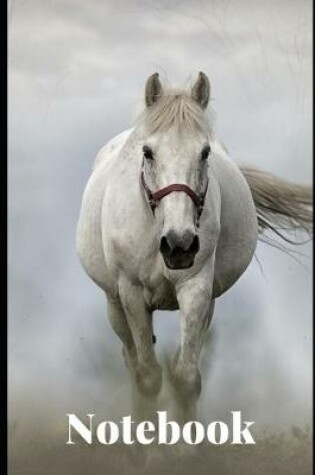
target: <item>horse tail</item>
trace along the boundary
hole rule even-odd
[[[241,165],[240,168],[251,190],[256,209],[259,229],[259,234],[262,235],[265,231],[269,230],[284,240],[292,244],[299,244],[296,238],[291,239],[283,234],[292,231],[301,230],[307,233],[310,238],[312,237],[313,219],[313,199],[312,186],[298,184],[286,181],[272,174],[249,166]],[[268,243],[269,239],[263,239]]]

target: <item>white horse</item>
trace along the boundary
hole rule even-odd
[[[145,89],[145,109],[135,127],[116,136],[99,152],[84,194],[77,230],[77,251],[85,271],[106,294],[108,306],[107,314],[112,327],[123,343],[123,352],[137,388],[144,399],[154,402],[162,387],[162,371],[155,354],[152,315],[154,310],[180,310],[181,326],[180,344],[170,368],[171,378],[178,409],[177,419],[184,421],[195,417],[196,402],[201,392],[201,376],[198,365],[204,338],[212,318],[215,300],[231,287],[244,272],[251,261],[256,247],[259,232],[268,227],[278,233],[277,228],[302,228],[310,232],[311,222],[311,189],[305,186],[292,184],[256,169],[239,167],[232,161],[223,145],[215,138],[211,122],[206,113],[210,95],[210,84],[206,75],[200,71],[197,81],[190,90],[163,89],[157,73],[148,78]]]

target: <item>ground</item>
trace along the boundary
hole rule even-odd
[[[103,474],[110,475],[118,473],[129,475],[139,475],[143,474],[158,475],[183,475],[192,473],[200,475],[212,474],[217,475],[310,475],[312,471],[312,439],[310,430],[303,430],[297,427],[292,427],[289,434],[264,435],[257,439],[255,446],[215,446],[207,444],[197,447],[195,453],[190,452],[185,448],[141,446],[117,446],[107,447],[99,445],[87,446],[83,441],[71,446],[63,445],[45,445],[42,441],[31,449],[18,451],[11,448],[11,456],[9,460],[9,475],[94,475]]]

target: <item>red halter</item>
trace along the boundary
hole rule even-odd
[[[200,193],[199,196],[187,185],[183,184],[172,184],[165,187],[155,192],[152,192],[145,181],[144,172],[142,169],[141,174],[141,182],[146,193],[153,214],[155,217],[155,209],[158,205],[162,198],[173,192],[181,191],[186,193],[190,197],[194,203],[197,209],[197,221],[196,226],[199,227],[199,220],[202,213],[203,212],[204,202],[207,193],[208,185],[208,179],[206,185],[204,192]]]

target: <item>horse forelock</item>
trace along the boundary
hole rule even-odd
[[[212,135],[212,122],[210,118],[193,99],[190,93],[185,90],[172,88],[172,89],[163,90],[161,97],[151,107],[146,107],[140,117],[140,121],[144,126],[148,134],[154,134],[158,132],[165,132],[172,129],[179,133],[187,133],[192,134],[200,132]]]

